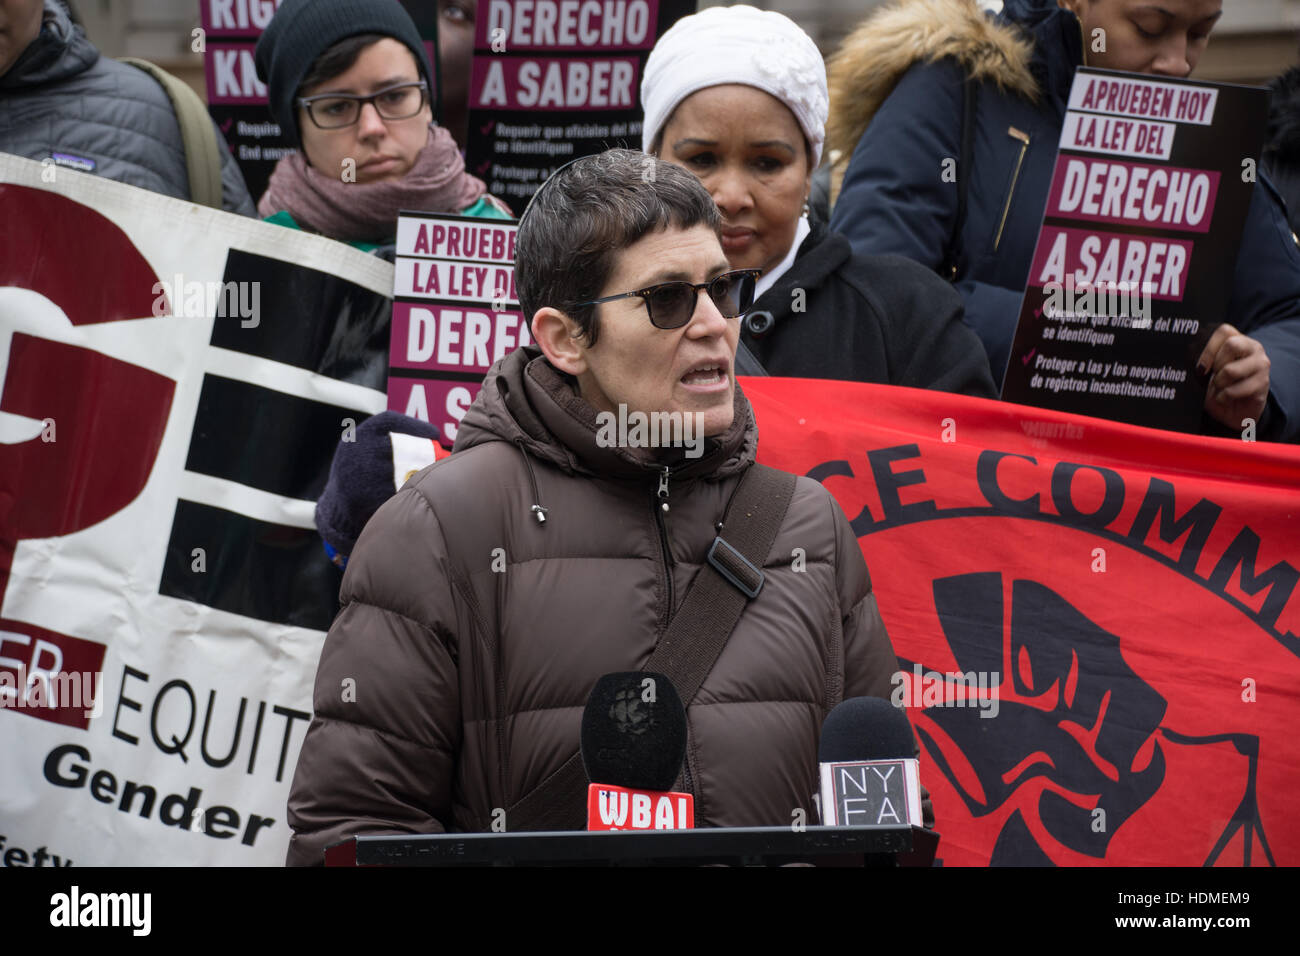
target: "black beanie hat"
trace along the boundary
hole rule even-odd
[[[294,101],[299,87],[314,62],[335,43],[352,36],[374,33],[396,39],[410,49],[428,86],[431,102],[436,93],[432,71],[423,42],[412,19],[397,0],[284,0],[256,44],[255,61],[258,79],[267,85],[270,112],[281,127],[283,136],[296,148],[302,145]]]

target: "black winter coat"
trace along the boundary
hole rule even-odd
[[[977,336],[962,323],[962,300],[945,281],[915,262],[898,256],[855,256],[845,238],[815,221],[790,270],[758,299],[742,324],[742,338],[770,375],[860,381],[939,390],[996,399],[997,395]]]

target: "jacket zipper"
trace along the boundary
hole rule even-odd
[[[667,609],[664,620],[669,620],[673,612],[674,598],[672,569],[675,565],[668,539],[665,516],[669,509],[669,488],[670,468],[664,465],[660,470],[657,491],[652,502],[652,507],[659,533],[664,562],[667,585]]]
[[[1004,207],[993,247],[994,251],[998,249],[1013,198],[1019,175],[1031,138],[1025,133],[1012,126],[1007,131],[1009,136],[1021,142],[1021,147]]]

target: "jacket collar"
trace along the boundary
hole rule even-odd
[[[760,297],[786,275],[794,264],[804,243],[811,231],[811,225],[809,216],[800,216],[796,221],[794,237],[798,244],[792,243],[791,247],[787,252],[778,265],[765,272],[758,278],[755,291],[756,297]]]
[[[55,0],[45,0],[41,30],[36,38],[0,79],[0,89],[10,90],[47,84],[63,80],[81,73],[93,66],[100,56],[100,52],[86,37],[83,31],[73,23],[64,10]]]
[[[595,409],[579,396],[571,378],[553,368],[535,345],[518,349],[495,364],[486,377],[481,391],[458,428],[455,451],[498,440],[520,444],[528,453],[567,472],[597,477],[646,478],[668,466],[676,478],[720,477],[739,471],[754,460],[757,443],[757,430],[749,404],[738,384],[735,390],[735,413],[731,427],[720,436],[704,439],[704,452],[699,458],[686,458],[686,449],[606,447],[596,439],[600,428]]]
[[[843,236],[830,230],[826,224],[815,217],[810,217],[810,233],[800,246],[793,265],[761,296],[756,300],[750,314],[760,311],[768,312],[778,321],[792,312],[793,292],[796,288],[811,290],[819,287],[852,256],[851,246]]]

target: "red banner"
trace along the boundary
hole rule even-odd
[[[1300,448],[1205,438],[944,393],[853,383],[782,379],[743,379],[760,427],[760,461],[820,480],[835,495],[858,534],[881,612],[900,659],[893,700],[907,708],[921,748],[922,780],[933,800],[946,865],[1295,865],[1300,862],[1300,826],[1293,811],[1300,769],[1291,735],[1300,724]]]

